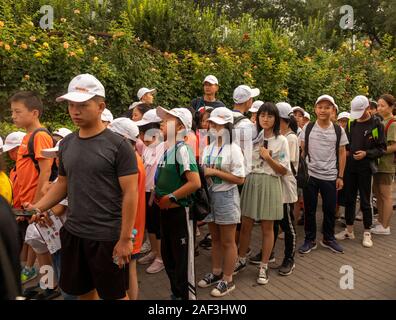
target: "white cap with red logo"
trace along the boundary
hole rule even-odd
[[[105,88],[97,78],[90,74],[81,74],[72,79],[68,87],[68,93],[64,95],[57,98],[56,100],[57,102],[68,101],[79,103],[87,101],[91,99],[96,96],[105,97]]]

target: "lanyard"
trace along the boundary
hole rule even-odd
[[[209,156],[208,159],[208,163],[209,167],[214,168],[215,166],[216,161],[219,156],[221,153],[225,145],[224,143],[219,150],[217,155],[214,159],[213,164],[211,163],[211,159],[215,146],[215,145],[213,146]]]

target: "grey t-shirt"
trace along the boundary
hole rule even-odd
[[[118,178],[137,173],[137,162],[135,153],[130,143],[126,139],[106,129],[101,133],[91,138],[79,138],[78,132],[71,134],[61,141],[59,156],[59,175],[67,177],[68,211],[68,218],[65,224],[66,230],[72,234],[81,238],[99,241],[113,241],[118,240],[121,228],[122,212],[122,191]]]
[[[338,172],[337,169],[336,141],[337,139],[333,123],[327,128],[322,128],[316,123],[315,123],[309,136],[309,149],[310,161],[307,160],[309,175],[318,179],[329,181],[333,181],[337,179]],[[348,144],[348,140],[345,132],[343,128],[341,128],[341,132],[340,147]],[[305,131],[307,127],[304,127],[302,132],[299,137],[301,141],[305,141]]]

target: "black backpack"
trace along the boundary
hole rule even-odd
[[[205,219],[207,215],[211,212],[211,204],[209,190],[205,176],[203,167],[197,164],[201,183],[201,187],[191,196],[191,202],[189,214],[191,219],[195,221],[201,221]],[[180,165],[177,160],[177,156],[175,156],[175,161],[176,169],[180,176],[184,177],[183,176],[180,171]],[[177,154],[177,149],[175,150],[176,154]],[[183,142],[181,145],[185,145]]]
[[[308,168],[305,158],[308,157],[308,161],[310,162],[310,156],[308,151],[309,141],[309,136],[315,124],[316,123],[310,122],[307,126],[305,132],[304,158],[301,157],[299,167],[299,171],[297,175],[297,182],[299,187],[304,188],[307,184],[309,179]],[[336,135],[336,161],[337,171],[339,168],[339,150],[342,131],[340,126],[338,124],[334,124],[334,128]]]
[[[233,123],[235,127],[239,122],[240,122],[245,119],[248,119],[249,121],[249,118],[242,114],[240,116],[236,117],[234,117],[234,121]]]
[[[23,158],[29,158],[32,160],[37,171],[40,173],[40,169],[39,164],[35,156],[34,145],[34,141],[35,137],[38,132],[45,132],[51,137],[53,142],[53,147],[56,144],[50,132],[45,128],[39,128],[34,131],[30,137],[28,143],[28,154],[24,155]],[[49,181],[54,181],[58,176],[58,169],[54,160],[51,169],[51,173]]]

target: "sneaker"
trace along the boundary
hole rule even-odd
[[[61,294],[60,290],[57,288],[55,289],[46,289],[31,298],[31,300],[51,300],[56,298],[60,296]]]
[[[151,265],[146,269],[146,272],[150,274],[154,274],[159,272],[163,270],[165,268],[164,265],[163,260],[159,258],[155,258],[155,259]]]
[[[371,233],[379,235],[391,235],[390,227],[386,228],[384,228],[382,224],[378,224],[380,225],[377,225],[369,231],[371,231]]]
[[[182,300],[182,298],[178,297],[177,297],[172,293],[170,297],[171,300],[173,301]]]
[[[250,248],[248,248],[246,255],[247,259],[248,258],[252,255],[252,249]]]
[[[258,254],[248,259],[251,264],[259,265],[261,263],[262,259],[262,252],[261,250]],[[270,259],[269,258],[269,263],[275,263],[276,261],[275,257],[274,252],[271,252]]]
[[[352,231],[351,233],[346,229],[336,234],[335,237],[338,240],[352,239],[351,240],[355,239],[354,232]]]
[[[235,267],[233,275],[235,275],[239,273],[239,272],[244,270],[245,269],[247,265],[246,262],[246,258],[245,261],[242,261],[241,257],[240,259],[239,257]]]
[[[205,275],[203,279],[198,282],[198,286],[202,288],[205,288],[214,285],[218,283],[222,280],[223,274],[217,275],[216,275],[212,273],[209,273]]]
[[[211,236],[209,233],[199,242],[199,246],[202,247],[207,250],[210,250],[212,246],[211,240]]]
[[[257,283],[261,285],[264,285],[268,283],[269,279],[269,274],[268,267],[260,267],[259,272],[258,278],[257,279]]]
[[[311,252],[311,250],[317,249],[317,245],[316,242],[308,240],[305,240],[303,245],[301,246],[300,247],[298,251],[302,254],[306,254]]]
[[[141,258],[137,260],[138,263],[143,265],[148,264],[152,264],[156,257],[156,254],[152,252],[151,252],[147,254]]]
[[[367,248],[369,248],[373,246],[373,242],[371,238],[371,233],[369,232],[364,232],[363,237],[362,245]]]
[[[283,232],[278,235],[278,239],[279,239],[283,240],[285,236],[284,232]]]
[[[334,240],[328,241],[322,240],[320,242],[323,247],[327,248],[336,253],[344,253],[344,251],[342,247]]]
[[[36,286],[29,287],[24,290],[22,294],[25,299],[28,300],[32,299],[35,296],[44,291],[41,289],[39,284],[34,285]]]
[[[357,221],[362,221],[363,219],[363,215],[361,211],[360,211],[356,214],[355,219]]]
[[[283,276],[287,276],[291,274],[295,268],[295,264],[293,259],[289,258],[285,258],[282,263],[282,264],[279,269],[279,274]]]
[[[140,253],[144,254],[150,252],[151,250],[151,245],[148,238],[147,240],[146,238],[146,240],[141,247],[141,249]]]
[[[234,282],[229,282],[222,280],[220,281],[219,281],[216,287],[211,291],[211,295],[214,297],[220,297],[224,296],[229,293],[235,289],[235,285]]]
[[[21,280],[22,284],[24,284],[36,278],[38,275],[37,271],[35,267],[30,268],[24,267],[21,273]]]
[[[377,227],[375,226],[382,224],[377,220],[379,219],[374,218],[373,221],[372,228]]]

